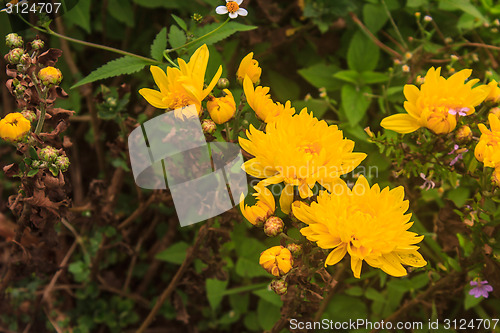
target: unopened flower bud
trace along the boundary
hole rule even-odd
[[[55,161],[58,155],[58,153],[56,149],[55,148],[51,146],[48,146],[40,150],[39,154],[38,154],[41,159],[47,162],[51,162]]]
[[[421,17],[421,13],[419,12],[415,12],[415,14],[414,14],[416,18],[420,18]]]
[[[24,93],[26,89],[26,87],[22,85],[19,85],[15,88],[14,93],[16,98],[19,99],[23,98],[24,97]]]
[[[498,118],[500,119],[500,107],[495,107],[491,109],[489,113],[494,115]]]
[[[460,58],[456,55],[452,54],[450,57],[453,61],[456,61]]]
[[[26,68],[30,66],[31,64],[31,60],[32,60],[29,54],[26,53],[22,55],[20,59],[19,64],[25,66]]]
[[[496,167],[494,171],[492,177],[492,182],[498,187],[500,187],[500,167]]]
[[[41,81],[42,81],[43,85],[48,86],[57,85],[61,82],[62,78],[62,74],[60,70],[54,67],[49,66],[44,68],[39,71],[38,76]]]
[[[283,232],[284,224],[281,218],[275,216],[271,216],[265,221],[264,226],[264,232],[267,236],[272,237],[276,236],[282,232]]]
[[[288,283],[283,279],[276,279],[278,280],[273,280],[270,285],[271,290],[272,290],[278,295],[285,295],[287,292]]]
[[[229,87],[230,83],[228,79],[226,78],[220,78],[217,83],[217,87],[220,89],[225,89]]]
[[[10,48],[19,48],[23,46],[23,41],[22,37],[15,33],[11,33],[5,36],[7,37],[5,38],[6,42],[6,46]]]
[[[373,138],[375,135],[374,134],[371,130],[369,126],[365,128],[364,129],[365,133],[371,138]]]
[[[31,122],[37,119],[36,115],[33,111],[26,109],[21,112],[21,113],[27,120]]]
[[[216,130],[217,126],[213,120],[208,119],[204,119],[201,123],[201,125],[202,129],[205,134],[213,134]]]
[[[63,172],[67,171],[68,167],[69,169],[70,163],[69,159],[67,156],[61,155],[62,156],[58,156],[55,161],[55,165]]]
[[[291,252],[294,258],[296,258],[302,254],[302,245],[294,243],[291,243],[287,245],[287,249]]]
[[[464,125],[458,129],[455,135],[456,141],[462,143],[469,142],[472,138],[473,134],[469,126],[468,125]]]
[[[41,167],[42,161],[38,160],[33,160],[31,164],[31,167],[37,169]]]
[[[107,102],[108,106],[112,107],[116,107],[117,103],[117,99],[114,97],[109,97],[106,100],[106,104]]]
[[[12,64],[17,64],[21,61],[20,60],[24,53],[24,50],[21,48],[14,48],[8,53],[7,58],[8,62]]]
[[[412,56],[413,56],[411,52],[406,52],[404,56],[406,60],[407,59],[408,60],[412,58]]]
[[[31,42],[31,45],[34,50],[38,50],[43,49],[44,45],[44,43],[43,41],[39,39],[36,39]]]
[[[198,13],[194,13],[192,16],[192,18],[195,22],[200,23],[202,21],[203,17],[202,15]]]

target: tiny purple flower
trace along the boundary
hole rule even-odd
[[[422,189],[428,190],[432,188],[433,190],[435,186],[435,183],[431,180],[427,179],[424,173],[420,173],[420,177],[424,180],[424,183],[419,187]]]
[[[455,157],[450,163],[449,165],[452,166],[457,163],[460,159],[463,159],[463,154],[469,151],[465,148],[459,151],[459,145],[455,144],[453,150],[447,154],[450,155],[456,153],[458,150],[459,152]]]
[[[449,109],[448,113],[452,115],[456,115],[458,114],[460,116],[467,116],[467,112],[471,109],[467,107],[463,107],[457,110],[453,109]]]
[[[478,281],[474,280],[469,282],[471,286],[476,286],[469,291],[469,294],[475,297],[476,298],[483,296],[484,298],[488,298],[488,294],[493,291],[493,287],[487,283],[489,282],[485,280],[481,281],[481,280]]]

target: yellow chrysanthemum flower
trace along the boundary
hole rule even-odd
[[[370,188],[366,179],[361,175],[352,190],[344,183],[339,183],[330,195],[326,190],[320,193],[317,200],[309,206],[303,202],[293,204],[293,216],[309,225],[301,229],[301,233],[310,240],[316,242],[319,247],[325,249],[332,249],[325,261],[325,265],[336,265],[348,252],[351,258],[351,268],[355,277],[359,279],[363,260],[373,267],[380,268],[389,275],[401,277],[408,274],[402,264],[417,267],[425,266],[426,262],[418,251],[419,247],[415,245],[424,238],[407,230],[414,224],[410,222],[411,214],[405,214],[409,207],[408,201],[404,199],[404,190],[402,186],[391,190],[387,187],[381,191],[377,184]]]
[[[150,69],[154,80],[160,91],[146,88],[140,89],[139,92],[151,105],[157,108],[174,110],[183,107],[194,104],[199,114],[201,114],[201,102],[212,90],[217,83],[222,73],[222,67],[221,65],[208,86],[204,90],[204,79],[209,57],[209,50],[205,44],[195,51],[187,64],[183,59],[178,58],[179,69],[168,66],[166,73],[160,68],[156,66],[151,66]]]
[[[269,94],[269,87],[256,86],[255,90],[250,78],[246,76],[243,82],[244,91],[248,103],[255,112],[258,118],[267,123],[274,121],[280,116],[284,114],[291,115],[295,113],[295,109],[291,105],[290,101],[287,101],[284,105],[278,102],[274,103]]]
[[[285,274],[289,272],[293,265],[293,258],[291,253],[288,249],[281,246],[274,246],[262,252],[259,261],[259,263],[266,271],[275,276],[280,276]]]
[[[486,97],[491,89],[486,86],[472,88],[474,84],[478,82],[478,79],[470,80],[466,83],[463,82],[471,75],[472,70],[465,69],[457,73],[446,79],[440,75],[441,68],[435,69],[431,67],[425,77],[425,82],[421,85],[420,89],[413,85],[405,85],[404,90],[404,94],[407,100],[403,105],[408,114],[398,114],[387,117],[382,120],[381,127],[401,133],[411,133],[424,126],[437,134],[445,134],[450,132],[455,129],[458,117],[469,115],[475,112],[475,106],[479,105]]]
[[[489,93],[485,100],[487,101],[491,101],[495,103],[496,103],[500,102],[500,87],[498,87],[498,85],[497,81],[493,80],[488,84],[489,90],[490,88]]]
[[[289,213],[291,203],[293,199],[294,186],[298,186],[300,196],[304,198],[312,196],[312,189],[317,182],[329,190],[339,181],[340,176],[349,172],[356,168],[367,155],[363,153],[353,153],[354,142],[343,138],[343,134],[336,125],[329,126],[324,120],[320,121],[304,109],[297,115],[284,115],[280,117],[279,121],[267,124],[266,132],[260,131],[251,126],[247,134],[248,139],[239,138],[240,147],[255,157],[244,163],[243,168],[249,174],[257,178],[266,178],[261,182],[266,185],[284,182],[285,186],[280,197],[280,205],[283,212]]]
[[[270,190],[261,184],[261,185],[254,186],[256,193],[253,194],[257,200],[256,204],[252,206],[248,206],[244,204],[244,196],[245,195],[241,194],[240,203],[240,209],[243,215],[248,221],[254,225],[261,225],[274,213],[275,209],[275,200],[273,195]]]
[[[262,71],[257,60],[253,59],[253,51],[246,56],[242,60],[236,73],[238,81],[242,83],[246,75],[248,75],[254,85],[260,80],[260,78]]]
[[[218,124],[222,124],[226,122],[232,118],[235,113],[236,109],[236,104],[234,98],[232,94],[228,89],[224,89],[225,96],[219,98],[209,97],[209,100],[207,102],[207,109],[210,115],[211,119]]]
[[[500,119],[495,115],[490,113],[488,116],[488,120],[490,124],[491,130],[488,130],[484,124],[479,124],[478,127],[482,134],[478,143],[475,149],[475,156],[479,161],[483,162],[486,167],[500,167]]]
[[[0,120],[0,137],[7,141],[16,141],[24,137],[29,131],[31,127],[31,123],[20,113],[9,113],[4,118]]]

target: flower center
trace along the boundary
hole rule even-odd
[[[166,104],[167,104],[170,109],[176,109],[184,107],[190,105],[191,103],[188,97],[182,94],[174,93],[169,93],[168,96],[163,98],[162,101]]]
[[[307,159],[309,160],[313,158],[313,156],[317,156],[320,150],[320,146],[319,143],[314,143],[310,144],[307,144],[300,147],[299,146],[299,151],[305,153]]]
[[[239,5],[234,1],[230,1],[226,3],[226,7],[229,13],[234,13],[239,9]]]
[[[18,125],[18,121],[19,120],[15,119],[10,122],[7,123],[11,125],[13,126],[17,126]]]

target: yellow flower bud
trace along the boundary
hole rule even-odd
[[[469,126],[468,125],[464,125],[457,130],[455,137],[458,142],[469,142],[472,138],[473,134]]]
[[[262,252],[260,256],[259,263],[266,271],[275,276],[281,276],[287,273],[291,270],[293,264],[293,260],[291,252],[286,248],[282,246],[274,246]]]
[[[0,120],[0,137],[7,141],[17,141],[23,138],[29,131],[31,127],[30,121],[25,118],[21,113],[9,113],[4,118]]]
[[[252,195],[257,198],[257,203],[252,206],[246,206],[244,203],[244,197],[242,193],[240,201],[240,208],[243,215],[249,222],[256,226],[260,226],[274,213],[275,209],[275,200],[273,195],[269,189],[262,185],[259,184],[253,187],[257,191]]]
[[[254,85],[259,82],[262,70],[259,66],[258,60],[253,59],[253,51],[243,58],[237,71],[237,79],[241,84],[246,75],[248,75]]]
[[[218,124],[222,124],[226,122],[233,117],[236,110],[236,105],[232,93],[227,89],[222,90],[226,95],[223,97],[217,98],[213,98],[207,102],[207,108],[213,121]]]
[[[62,80],[62,74],[60,70],[54,67],[49,66],[44,68],[39,71],[38,76],[41,81],[42,81],[43,85],[47,86],[58,85]]]
[[[500,166],[498,167],[496,167],[493,173],[492,178],[493,183],[497,186],[500,187]]]
[[[264,232],[267,236],[272,237],[274,237],[283,232],[284,224],[281,218],[280,218],[276,216],[272,216],[268,218],[264,224]]]

